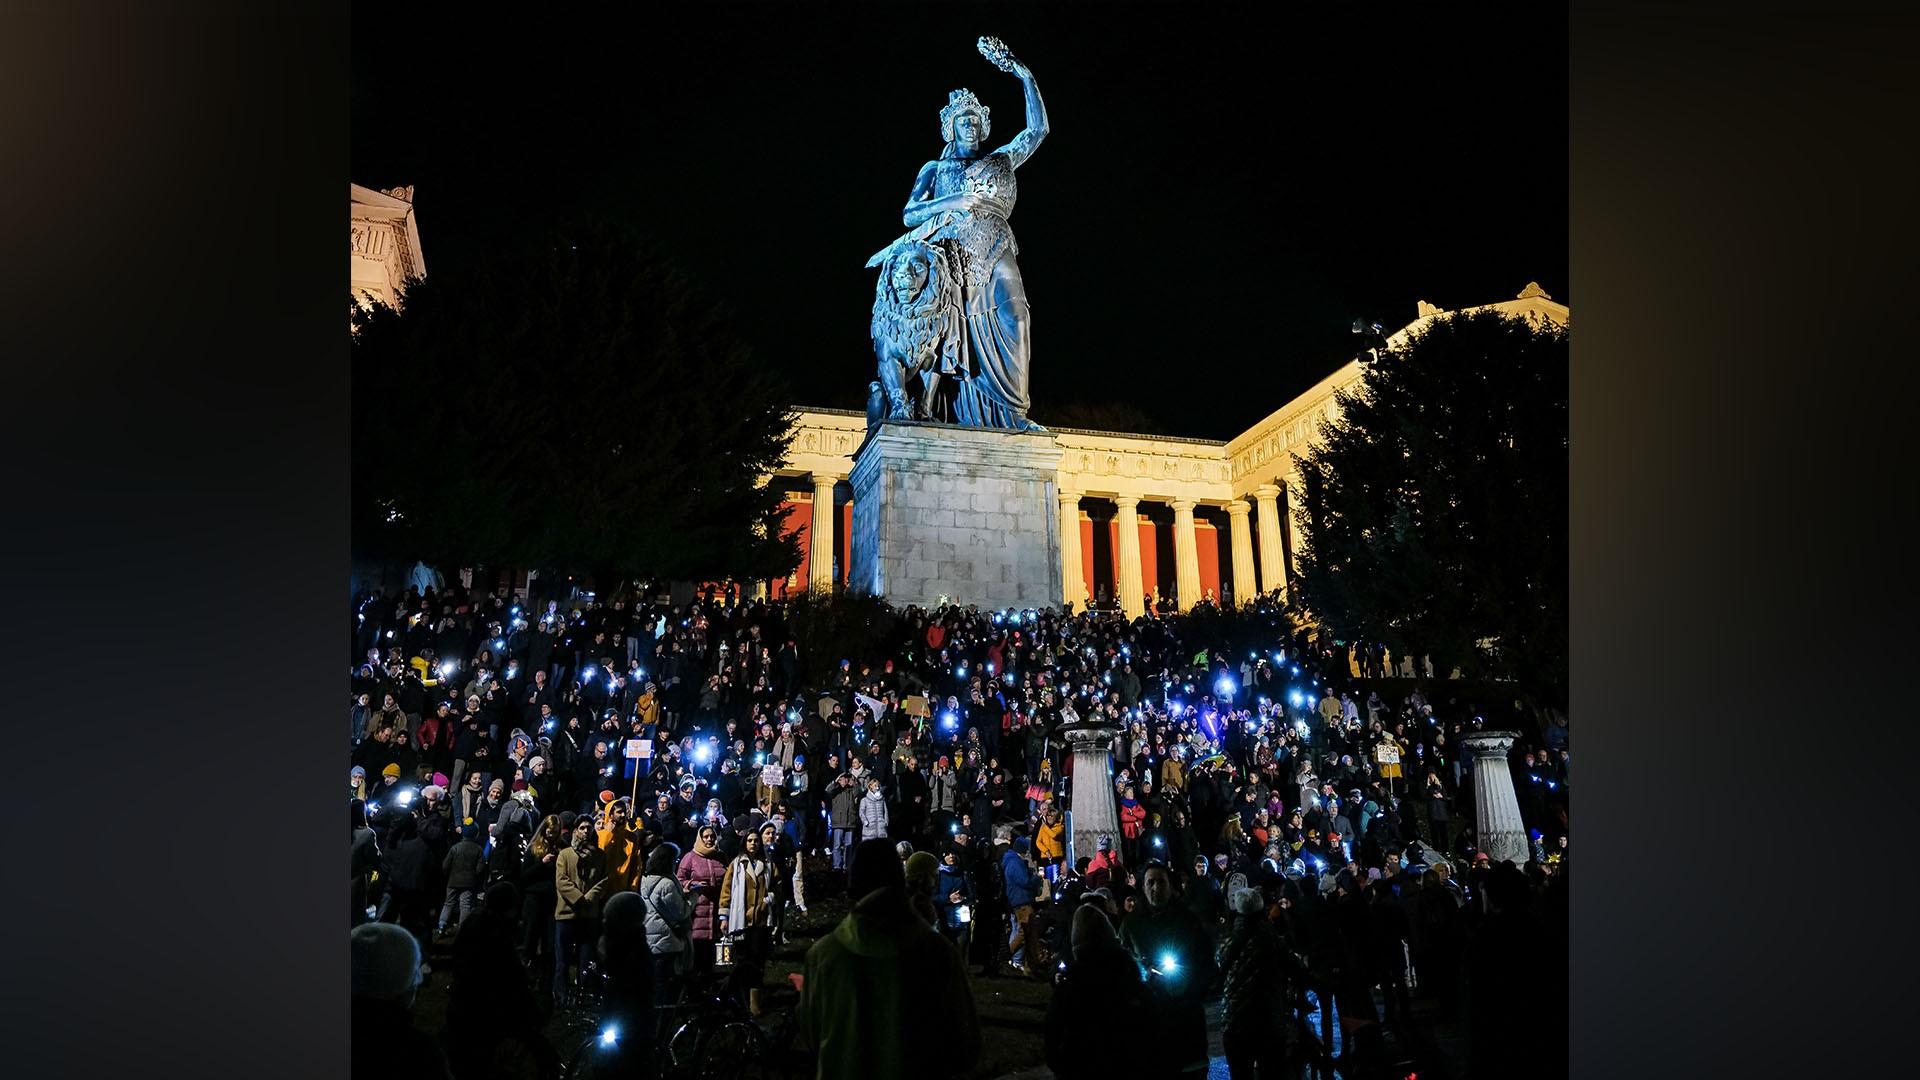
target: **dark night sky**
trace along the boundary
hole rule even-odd
[[[903,231],[898,215],[918,166],[939,153],[938,111],[950,89],[969,86],[992,108],[993,146],[1020,129],[1020,83],[981,60],[973,43],[983,33],[998,35],[1036,72],[1053,132],[1023,170],[1013,223],[1034,317],[1034,412],[1067,400],[1127,401],[1176,434],[1230,438],[1350,357],[1354,317],[1403,326],[1420,298],[1451,308],[1512,297],[1530,278],[1567,303],[1567,83],[1565,15],[1548,7],[1484,18],[1418,11],[1331,24],[1276,4],[1238,10],[1068,5],[721,6],[562,25],[417,14],[386,5],[355,12],[352,180],[380,188],[413,183],[429,275],[586,215],[626,222],[650,235],[730,312],[760,361],[786,373],[797,403],[861,408],[873,363],[867,334],[874,279],[864,260]]]

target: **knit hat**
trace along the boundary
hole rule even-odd
[[[443,789],[447,788],[451,786],[450,779],[446,774],[436,772],[432,776],[432,783],[437,786]]]
[[[350,776],[364,778],[366,775],[366,771],[363,766],[355,765],[350,769]]]
[[[351,991],[354,996],[387,1000],[404,998],[412,993],[419,983],[420,948],[412,933],[392,923],[372,922],[355,927],[350,934],[351,968]]]
[[[397,763],[388,763],[382,770],[382,776],[397,778],[401,776],[402,771],[400,767]]]
[[[1228,906],[1234,913],[1249,916],[1260,913],[1265,907],[1264,897],[1258,889],[1249,887],[1236,890],[1229,896]]]
[[[939,861],[931,852],[916,851],[907,859],[905,867],[905,878],[909,884],[923,886],[931,884],[937,878]]]

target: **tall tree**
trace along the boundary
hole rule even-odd
[[[1356,391],[1339,393],[1335,419],[1321,425],[1319,443],[1300,461],[1306,513],[1302,517],[1301,592],[1313,617],[1344,640],[1377,641],[1432,658],[1437,671],[1459,666],[1466,675],[1512,678],[1542,705],[1565,707],[1567,680],[1569,338],[1567,329],[1486,311],[1437,319],[1396,348],[1378,350],[1363,362],[1364,376]]]
[[[357,315],[352,357],[354,546],[359,554],[458,565],[508,565],[652,580],[779,576],[798,562],[798,544],[779,529],[781,496],[758,483],[783,460],[794,420],[781,386],[751,364],[719,312],[641,242],[608,229],[583,229],[523,253],[506,253],[411,283],[401,312],[381,307]]]

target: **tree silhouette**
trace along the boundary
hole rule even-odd
[[[1335,419],[1321,425],[1319,443],[1300,461],[1304,492],[1300,562],[1302,600],[1315,618],[1345,641],[1385,642],[1397,652],[1431,655],[1437,674],[1458,666],[1468,677],[1512,678],[1542,705],[1565,707],[1568,639],[1568,330],[1554,323],[1535,325],[1494,311],[1438,318],[1401,345],[1363,360],[1364,379],[1356,391],[1339,393]]]
[[[352,360],[354,548],[361,557],[425,560],[443,565],[507,565],[596,575],[605,589],[621,578],[652,580],[779,576],[798,562],[798,544],[778,527],[781,496],[758,483],[782,461],[794,421],[781,387],[753,366],[717,311],[639,241],[607,229],[583,229],[525,253],[509,253],[409,284],[403,311],[378,306],[356,313]]]

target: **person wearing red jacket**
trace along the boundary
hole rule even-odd
[[[1131,784],[1125,788],[1119,810],[1126,862],[1136,865],[1140,862],[1140,839],[1144,831],[1147,814],[1145,805],[1138,801],[1135,788]]]

